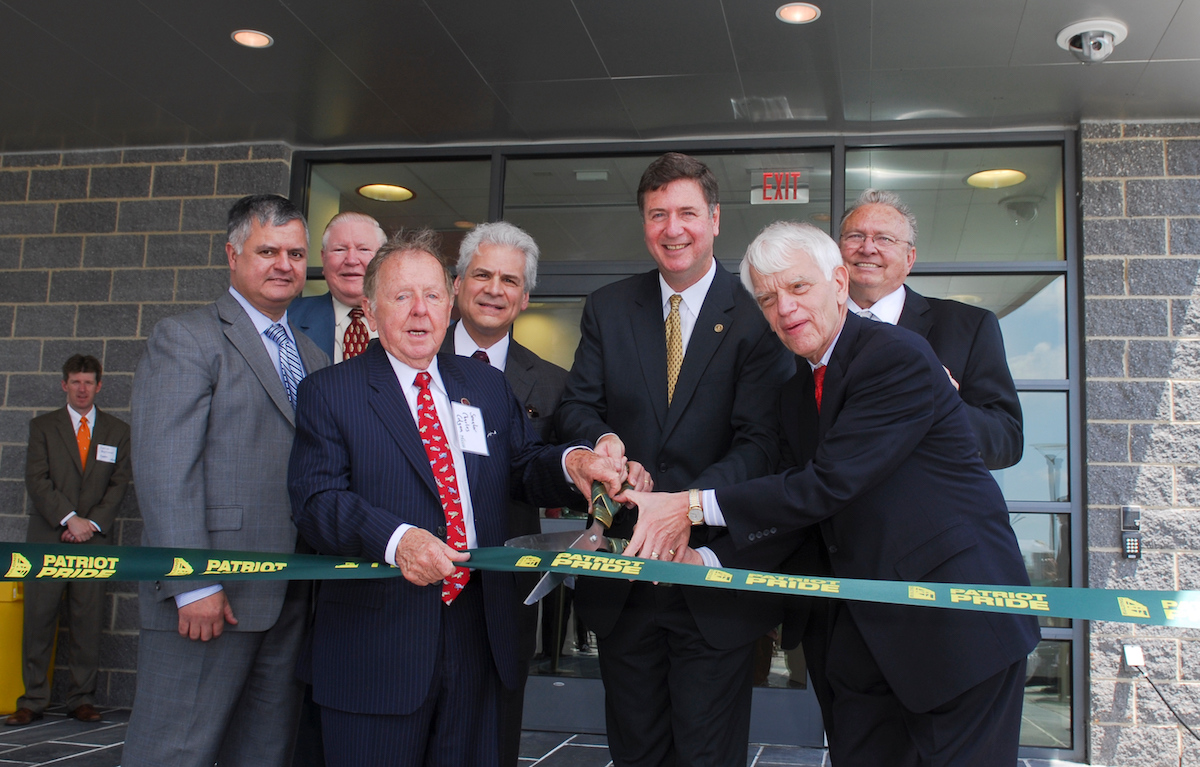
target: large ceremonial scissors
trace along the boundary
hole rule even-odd
[[[521,536],[506,541],[504,545],[509,547],[558,552],[573,549],[591,551],[604,551],[619,555],[628,545],[628,539],[610,538],[604,535],[611,526],[619,505],[606,492],[602,483],[594,481],[591,496],[591,524],[581,532],[572,530]],[[569,576],[565,574],[547,571],[523,602],[527,605],[533,605],[548,594]]]

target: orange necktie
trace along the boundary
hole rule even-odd
[[[77,431],[77,443],[80,455],[81,463],[81,467],[86,468],[87,457],[90,446],[90,430],[88,426],[87,416],[81,417],[80,425]]]

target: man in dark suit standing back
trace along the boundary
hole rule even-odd
[[[34,507],[27,533],[28,542],[81,544],[81,554],[102,555],[95,547],[114,543],[113,524],[130,480],[130,429],[126,423],[99,410],[93,403],[102,386],[102,365],[96,357],[75,354],[64,363],[62,387],[67,396],[67,406],[31,420],[25,483]],[[5,720],[8,726],[23,725],[41,719],[50,698],[49,672],[61,601],[65,592],[69,605],[69,664],[71,679],[66,701],[69,714],[80,721],[95,722],[102,718],[94,708],[100,638],[105,601],[105,581],[68,581],[38,580],[25,583],[22,669],[25,691],[17,703],[19,709]]]
[[[387,239],[379,223],[372,216],[348,210],[335,215],[327,225],[322,237],[321,257],[323,274],[329,289],[326,294],[298,297],[288,308],[290,320],[322,349],[334,364],[353,357],[365,350],[366,343],[377,335],[364,322],[362,313],[363,279],[368,264]]]
[[[844,216],[840,232],[840,250],[849,275],[849,312],[912,330],[928,340],[966,406],[970,424],[978,442],[980,454],[989,469],[1003,469],[1018,463],[1023,453],[1022,410],[1007,362],[998,318],[991,311],[955,301],[924,297],[903,285],[916,259],[917,221],[896,193],[868,188]]]
[[[581,323],[582,336],[557,418],[560,438],[598,440],[598,451],[611,447],[645,468],[659,489],[678,490],[697,485],[721,487],[772,472],[779,457],[775,405],[780,385],[795,371],[793,358],[776,339],[747,292],[714,258],[714,239],[719,233],[720,215],[717,182],[710,169],[695,158],[672,152],[653,161],[642,176],[637,195],[646,245],[658,268],[595,291],[588,299]],[[779,615],[770,597],[593,578],[578,578],[575,607],[598,637],[600,669],[606,692],[607,731],[612,758],[619,767],[681,764],[723,767],[745,761],[749,732],[754,641],[778,624]],[[618,516],[612,534],[623,538],[631,534],[636,514],[629,509]],[[646,556],[670,559],[675,552],[662,549]],[[702,542],[707,530],[697,525],[696,540]],[[647,477],[636,466],[631,472],[635,479]]]
[[[965,406],[928,343],[912,332],[847,313],[848,276],[836,244],[822,231],[809,225],[780,222],[767,227],[748,248],[741,276],[784,345],[805,360],[781,393],[778,412],[790,458],[784,472],[728,487],[670,494],[628,493],[640,508],[639,525],[626,553],[637,556],[666,547],[682,549],[678,561],[758,569],[774,568],[784,553],[795,551],[789,572],[829,572],[841,578],[997,585],[997,591],[1026,591],[1029,582],[1001,491],[980,458]],[[817,630],[805,634],[805,646],[825,717],[831,762],[839,767],[1008,767],[1016,763],[1027,655],[1040,639],[1035,616],[835,600]],[[690,514],[695,509],[709,526],[729,528],[702,552],[686,548]]]
[[[530,293],[536,284],[539,248],[531,236],[514,225],[503,221],[478,225],[461,243],[454,286],[455,301],[460,317],[442,343],[441,352],[476,358],[502,371],[540,439],[551,444],[556,441],[552,421],[565,387],[567,371],[539,356],[512,338],[513,322],[528,306]],[[515,689],[501,688],[501,765],[514,767],[518,764],[525,682],[536,647],[537,607],[523,605],[524,596],[535,586],[541,574],[518,576],[515,608],[519,614],[521,665],[521,682]],[[510,503],[508,538],[541,532],[539,507],[515,500]]]

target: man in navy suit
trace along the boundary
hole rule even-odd
[[[530,292],[536,285],[539,248],[532,237],[515,225],[501,221],[477,225],[461,242],[454,285],[455,303],[461,318],[443,340],[441,352],[481,359],[503,373],[540,439],[554,443],[553,417],[563,393],[568,371],[541,358],[511,337],[515,319],[528,307]],[[524,606],[523,599],[537,583],[541,573],[530,573],[518,577],[517,601],[514,607],[519,616],[521,656],[521,682],[515,690],[502,690],[501,725],[501,765],[514,767],[518,764],[523,711],[524,689],[528,674],[528,663],[535,653],[538,618],[537,606]],[[539,507],[514,500],[509,507],[509,538],[541,532]],[[558,594],[549,597],[557,604]]]
[[[983,459],[989,469],[1003,469],[1018,463],[1024,451],[1022,410],[1007,362],[998,318],[991,311],[954,301],[924,297],[903,285],[916,259],[917,222],[910,210],[894,192],[867,189],[844,216],[840,232],[840,248],[849,276],[848,311],[912,330],[928,340],[967,407],[966,411]]]
[[[468,548],[502,545],[507,533],[507,506],[513,498],[541,505],[561,505],[576,497],[573,485],[586,487],[599,478],[615,493],[625,476],[624,457],[602,457],[585,448],[547,446],[536,438],[524,410],[499,371],[477,360],[437,354],[450,321],[452,277],[437,255],[435,235],[425,230],[397,238],[382,247],[366,273],[367,320],[380,336],[361,356],[306,378],[299,395],[297,436],[288,473],[294,517],[303,535],[320,553],[368,558],[401,568],[403,578],[325,582],[319,593],[308,672],[320,707],[327,762],[331,765],[470,765],[484,767],[498,765],[499,688],[514,688],[520,677],[513,573],[468,571]]]
[[[362,318],[363,280],[367,266],[387,238],[378,221],[365,214],[351,211],[337,214],[330,221],[323,233],[321,255],[323,274],[329,289],[327,294],[297,298],[288,309],[291,321],[326,353],[335,365],[365,350],[364,338],[375,338],[376,334],[366,326]]]
[[[560,438],[593,440],[602,451],[612,442],[652,474],[655,486],[672,492],[697,484],[716,488],[766,474],[776,469],[779,439],[774,409],[780,386],[795,370],[793,358],[776,339],[748,294],[714,258],[714,240],[719,235],[720,211],[717,180],[706,164],[686,155],[670,152],[649,164],[637,192],[645,242],[657,268],[598,290],[588,298],[581,323],[581,339],[557,419]],[[576,589],[576,610],[598,637],[600,668],[606,695],[607,730],[612,757],[617,767],[650,767],[674,764],[721,767],[744,761],[749,737],[754,642],[779,624],[778,605],[768,596],[579,577]],[[612,534],[628,538],[637,515],[630,510],[618,515]],[[703,540],[708,530],[697,528],[697,540]],[[671,556],[667,548],[647,555]]]
[[[965,407],[929,344],[910,331],[847,314],[848,276],[836,244],[823,231],[807,225],[779,222],[765,229],[747,250],[741,276],[783,344],[807,361],[780,394],[780,412],[791,469],[730,487],[671,494],[627,493],[640,507],[639,522],[627,554],[677,549],[676,561],[774,568],[789,552],[799,550],[786,569],[797,572],[828,572],[843,578],[994,584],[1027,588],[1029,582],[1001,492],[980,457]],[[834,603],[820,633],[808,632],[804,645],[818,650],[811,672],[818,677],[832,762],[840,767],[899,765],[906,767],[1010,767],[1017,756],[1026,657],[1040,638],[1035,617],[847,601]],[[692,509],[709,526],[727,526],[729,533],[701,551],[685,548]]]

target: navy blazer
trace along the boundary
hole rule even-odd
[[[815,406],[813,378],[808,364],[784,387],[780,400],[781,422],[797,466],[779,474],[716,490],[731,534],[713,549],[727,566],[748,566],[756,554],[769,567],[777,564],[781,550],[798,549],[817,524],[835,577],[911,581],[1030,585],[1001,491],[980,458],[963,403],[928,344],[911,331],[849,315],[827,367],[820,412]],[[907,709],[927,712],[1027,656],[1041,636],[1035,617],[846,601],[846,605],[889,684]]]
[[[906,287],[905,304],[897,324],[926,338],[938,358],[959,383],[959,395],[967,406],[967,417],[976,436],[981,458],[990,470],[1006,468],[1020,461],[1023,451],[1023,418],[1016,388],[1008,365],[998,319],[992,311],[949,300],[927,298]]]
[[[334,336],[336,324],[332,294],[328,293],[322,295],[299,297],[288,306],[288,318],[290,322],[319,346],[333,362],[334,356]]]
[[[794,358],[779,341],[738,279],[718,263],[716,273],[696,320],[670,405],[667,400],[666,345],[658,271],[654,270],[599,289],[588,298],[581,322],[582,336],[556,418],[559,437],[595,440],[606,432],[615,432],[624,442],[628,458],[642,464],[653,476],[656,490],[675,491],[695,487],[721,487],[775,471],[779,454],[779,434],[775,408],[780,386],[795,372]],[[763,595],[685,587],[682,592],[703,636],[712,646],[725,649],[741,646],[766,633],[779,622],[778,603]],[[630,583],[618,580],[578,578],[575,602],[588,627],[603,638],[613,629],[628,596]],[[625,510],[619,513],[612,534],[627,538],[632,534],[636,513]],[[693,531],[693,545],[703,545],[708,531],[701,526]]]
[[[381,344],[373,344],[360,356],[306,377],[299,390],[296,437],[289,467],[289,486],[294,518],[301,533],[320,553],[385,561],[385,549],[398,524],[408,523],[436,533],[445,523],[432,472],[403,392]],[[439,584],[419,588],[400,576],[376,580],[325,581],[320,588],[313,635],[311,675],[316,703],[356,713],[408,714],[426,699],[441,641],[442,609]],[[478,543],[482,547],[502,545],[505,538],[509,497],[542,505],[563,505],[576,494],[561,472],[562,448],[542,444],[533,432],[523,408],[499,371],[474,359],[440,355],[437,362],[451,401],[466,401],[482,410],[490,455],[464,454]],[[502,682],[514,688],[519,672],[512,573],[474,572],[483,590],[487,634]]]

